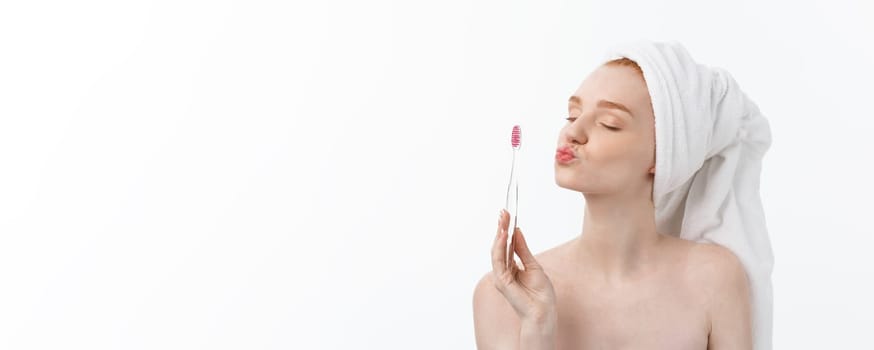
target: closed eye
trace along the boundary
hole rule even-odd
[[[609,130],[614,131],[618,131],[621,129],[614,127],[612,127],[608,125],[602,123],[600,124]],[[569,118],[565,118],[568,122],[572,122],[576,120],[578,118],[571,117],[567,117]]]

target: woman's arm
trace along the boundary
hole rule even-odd
[[[527,320],[522,322],[520,327],[519,342],[521,349],[544,350],[555,350],[555,338],[557,318],[554,312],[548,315],[544,315],[535,320]]]
[[[512,248],[521,260],[521,265],[506,254],[510,213],[503,209],[499,213],[498,226],[493,244],[490,250],[492,270],[478,282],[474,292],[473,302],[475,329],[478,347],[482,349],[518,349],[521,340],[525,350],[554,349],[554,335],[556,327],[556,295],[553,285],[544,270],[530,250],[520,227],[514,227]]]
[[[473,306],[474,326],[477,349],[481,350],[502,349],[519,349],[532,350],[547,349],[551,350],[555,349],[555,334],[557,319],[555,311],[531,319],[521,320],[503,295],[497,290],[492,281],[492,274],[490,273],[482,277],[475,288],[473,296]]]
[[[711,326],[707,350],[736,349],[752,349],[753,345],[752,336],[752,313],[749,281],[743,266],[736,256],[728,248],[720,247],[713,256],[711,293],[710,306],[708,310]]]
[[[492,274],[489,273],[482,277],[475,288],[473,296],[473,309],[474,327],[477,350],[519,349],[520,331],[521,325],[515,312],[509,303],[495,287],[492,281]]]

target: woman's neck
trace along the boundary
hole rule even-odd
[[[575,255],[582,264],[586,264],[586,271],[602,274],[605,283],[614,285],[638,278],[655,258],[656,249],[662,238],[656,231],[653,202],[647,199],[621,197],[614,195],[606,196],[587,194],[582,233],[573,248]]]

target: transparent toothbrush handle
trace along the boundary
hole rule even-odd
[[[513,161],[511,171],[510,182],[508,185],[507,197],[506,198],[505,207],[510,214],[510,218],[512,221],[512,225],[508,225],[508,234],[510,238],[510,243],[507,249],[507,267],[509,268],[511,264],[515,264],[514,252],[515,250],[515,231],[518,226],[518,175],[515,171],[515,161],[516,151],[514,148],[513,157]],[[511,202],[510,193],[513,192],[513,199],[514,205],[511,212],[509,206]]]

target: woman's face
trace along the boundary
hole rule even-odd
[[[633,67],[614,65],[602,65],[587,77],[569,100],[568,111],[568,120],[561,130],[558,139],[558,147],[567,146],[573,151],[575,158],[565,162],[555,159],[555,178],[558,186],[584,193],[611,193],[651,191],[655,154],[654,117],[649,94],[643,77]]]

